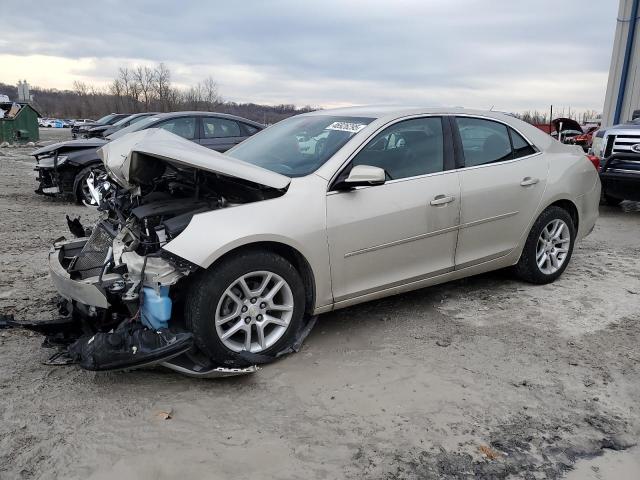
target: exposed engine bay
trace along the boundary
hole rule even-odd
[[[282,195],[285,190],[230,175],[189,165],[185,162],[132,149],[125,155],[116,155],[118,162],[113,160],[114,152],[108,152],[103,159],[107,173],[88,176],[87,185],[101,214],[99,221],[91,228],[84,228],[77,219],[67,219],[75,240],[60,239],[54,243],[49,255],[51,277],[61,297],[58,309],[67,321],[60,320],[53,326],[40,323],[19,325],[47,334],[47,342],[63,347],[50,363],[77,363],[89,370],[125,369],[161,363],[170,368],[194,376],[225,376],[253,371],[246,361],[225,366],[213,365],[198,352],[181,313],[183,293],[189,286],[189,277],[201,268],[162,248],[183,232],[196,215]],[[155,133],[148,131],[139,136],[160,135],[160,140],[171,141],[174,136],[164,131]],[[221,155],[207,150],[203,155]]]

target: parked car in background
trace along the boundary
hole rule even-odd
[[[106,214],[94,228],[91,237],[56,243],[49,256],[51,276],[60,294],[85,313],[86,325],[93,325],[105,347],[96,362],[80,362],[90,369],[124,368],[146,360],[161,362],[176,338],[193,341],[201,354],[215,365],[241,366],[253,363],[253,353],[272,358],[290,350],[314,315],[376,299],[510,266],[521,279],[540,285],[555,281],[569,264],[575,243],[591,232],[597,219],[600,188],[597,171],[577,147],[560,144],[530,124],[500,113],[457,109],[356,107],[309,113],[283,120],[221,155],[159,130],[139,131],[106,144],[99,150],[110,178],[95,194]],[[109,340],[111,325],[97,324],[97,319],[107,319],[115,325],[130,322],[158,340],[159,349],[137,348],[128,354]],[[324,139],[323,148],[299,148],[308,139]],[[131,303],[129,294],[140,284],[145,294]],[[82,342],[94,342],[90,332]]]
[[[40,127],[51,128],[63,128],[68,127],[68,125],[65,120],[50,118],[44,118],[39,121],[39,125]]]
[[[571,139],[584,133],[579,123],[571,118],[559,117],[551,121],[554,130],[549,135],[563,143],[570,143]]]
[[[610,205],[618,205],[624,200],[640,201],[640,121],[636,120],[625,124],[621,124],[597,131],[594,136],[591,151],[593,158],[599,161],[600,167],[600,178],[602,183],[603,199]]]
[[[80,124],[75,124],[72,128],[72,135],[74,139],[79,137],[83,137],[87,135],[88,129],[92,127],[113,125],[113,124],[122,119],[129,116],[131,114],[126,114],[112,113],[101,118],[93,123],[89,123],[85,122]]]
[[[174,112],[145,116],[138,121],[111,134],[106,138],[80,139],[56,143],[36,150],[32,154],[36,159],[36,169],[39,186],[35,192],[39,194],[71,196],[79,203],[91,203],[92,199],[86,181],[93,171],[102,169],[102,163],[97,153],[97,149],[109,141],[123,136],[129,133],[150,128],[158,128],[163,129],[211,149],[223,152],[263,129],[263,125],[244,118],[212,112]]]
[[[600,128],[596,125],[593,125],[582,128],[584,133],[571,137],[566,143],[568,143],[581,146],[586,153],[591,146],[593,134]]]
[[[107,137],[119,130],[127,127],[147,117],[160,114],[157,112],[150,112],[146,113],[140,113],[131,115],[122,119],[111,125],[106,125],[90,127],[87,133],[87,138],[102,138]]]
[[[71,122],[71,126],[73,127],[75,126],[79,127],[88,124],[95,124],[96,122],[96,120],[90,119],[76,119]]]

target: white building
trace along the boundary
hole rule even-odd
[[[640,21],[638,20],[640,0],[620,0],[614,43],[604,107],[602,122],[604,127],[620,123],[631,121],[634,110],[640,110],[640,31]]]

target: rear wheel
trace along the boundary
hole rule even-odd
[[[285,258],[270,252],[248,251],[224,260],[217,266],[203,273],[190,289],[186,299],[185,320],[193,333],[197,346],[212,359],[222,363],[234,358],[237,353],[245,351],[257,354],[271,355],[291,346],[302,323],[305,307],[305,294],[302,280],[296,269]]]
[[[566,210],[556,206],[551,206],[542,212],[534,224],[527,239],[520,259],[515,268],[516,275],[526,281],[538,284],[543,284],[552,282],[560,276],[566,268],[572,255],[576,232],[572,218]]]

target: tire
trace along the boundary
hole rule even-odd
[[[105,171],[97,164],[95,164],[84,168],[76,175],[74,182],[74,198],[76,202],[81,205],[86,204],[91,202],[91,198],[86,189],[86,181],[89,176],[93,171],[97,171],[101,172]]]
[[[249,250],[227,258],[213,268],[201,273],[190,287],[185,299],[185,321],[187,328],[192,331],[196,345],[215,362],[226,364],[237,360],[239,351],[246,351],[247,329],[250,333],[251,342],[249,351],[256,354],[270,356],[292,345],[302,325],[305,312],[305,290],[301,276],[291,263],[279,255],[267,251]],[[256,281],[260,276],[250,277],[254,274],[265,274],[263,279],[272,274],[273,278],[265,288],[265,292],[275,289],[270,287],[281,279],[287,284],[277,292],[273,303],[279,302],[283,305],[292,302],[292,308],[288,313],[261,307],[268,301],[260,295],[245,295],[236,282],[243,276],[247,276],[246,283],[254,292],[258,289]],[[275,318],[282,322],[287,321],[287,326],[267,322],[266,318]],[[230,288],[240,302],[233,301],[227,293]],[[233,318],[217,327],[216,319]],[[231,331],[236,326],[235,333],[223,341],[223,336]],[[259,345],[261,328],[264,345]],[[256,303],[252,304],[249,298],[257,298]],[[230,317],[237,312],[239,307],[238,315]],[[263,320],[258,320],[264,313]],[[267,342],[270,337],[273,343]]]
[[[616,198],[609,195],[605,193],[603,193],[603,197],[606,204],[610,206],[618,206],[624,200],[622,199]]]
[[[566,210],[556,206],[551,206],[543,211],[533,225],[528,236],[520,258],[514,269],[515,274],[522,280],[536,284],[546,284],[555,281],[565,270],[571,258],[576,235],[576,230],[572,218]],[[554,224],[559,226],[561,221],[565,225],[560,232],[561,237],[552,245],[542,236],[544,230],[547,237],[550,226]],[[558,269],[551,259],[555,257],[558,264]],[[542,266],[538,265],[538,260],[543,261]],[[557,253],[566,248],[567,252]],[[541,256],[537,255],[543,251]],[[568,242],[566,237],[568,232]],[[561,248],[556,247],[561,244]]]

